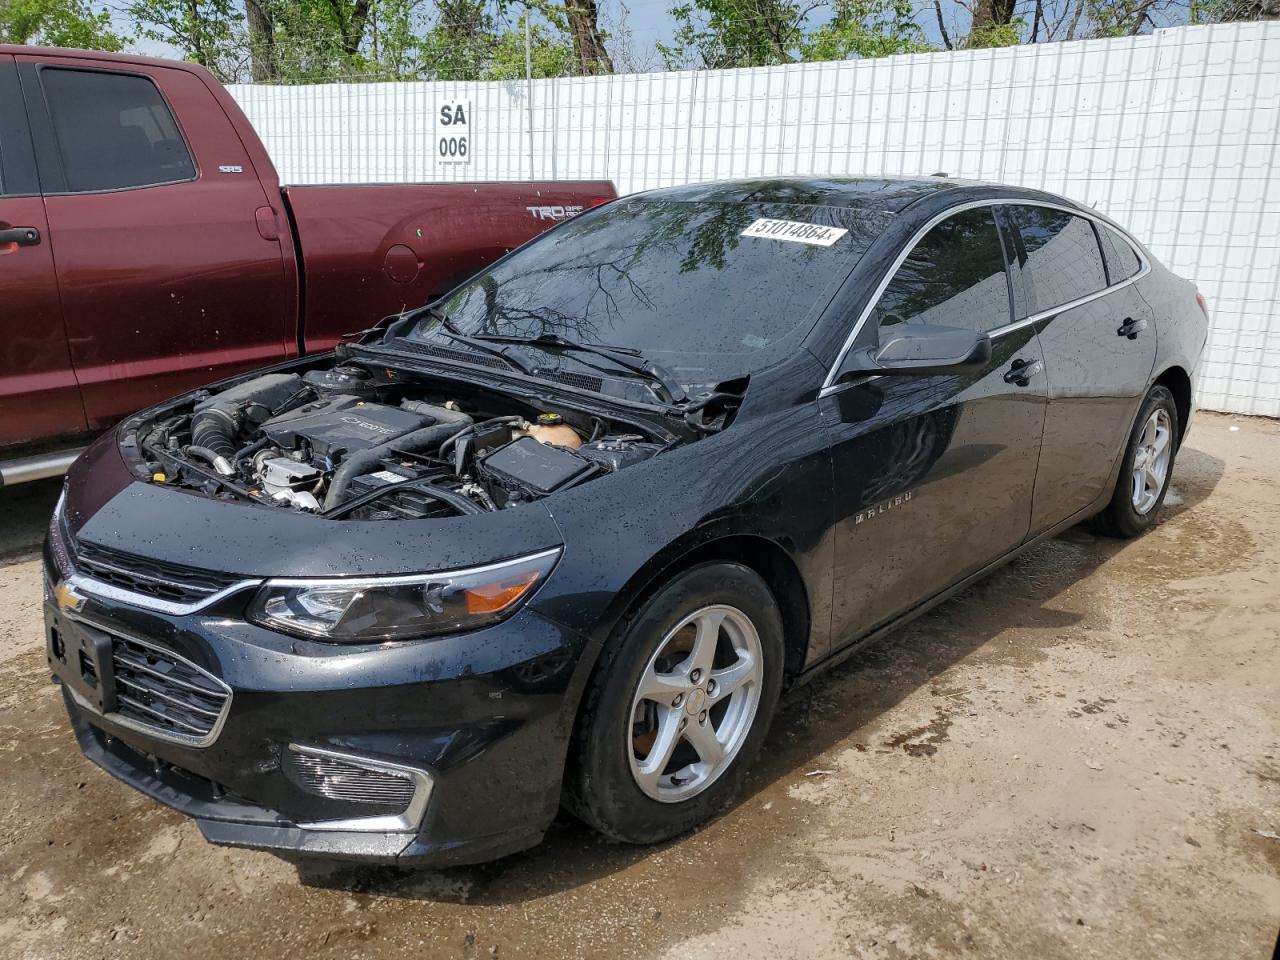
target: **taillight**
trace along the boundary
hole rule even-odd
[[[599,197],[591,199],[586,205],[586,209],[590,209],[602,205],[609,202],[615,198],[612,197]]]
[[[1197,291],[1195,297],[1197,303],[1205,317],[1206,321],[1210,321],[1206,298],[1201,293]]]

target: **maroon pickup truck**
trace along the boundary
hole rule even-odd
[[[376,185],[281,188],[276,171],[250,124],[233,99],[204,69],[191,64],[103,53],[0,45],[0,486],[56,474],[69,465],[85,438],[137,409],[211,381],[305,352],[329,349],[344,334],[431,299],[481,267],[566,217],[617,195],[608,182]]]

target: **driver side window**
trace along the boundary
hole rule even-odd
[[[988,332],[1012,322],[1006,266],[992,206],[957,213],[933,227],[915,246],[898,269],[877,303],[875,314],[880,328],[899,324],[918,324],[964,328],[979,332]]]

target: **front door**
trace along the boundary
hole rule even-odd
[[[25,112],[13,57],[0,53],[0,321],[0,448],[83,433],[86,425],[63,324],[48,227],[40,194]]]
[[[1094,503],[1105,490],[1131,428],[1155,362],[1156,332],[1152,310],[1129,280],[1140,271],[1140,261],[1128,242],[1105,225],[1051,206],[1020,205],[1007,208],[1008,217],[1017,224],[1032,310],[1036,317],[1048,373],[1048,402],[1031,529],[1037,533],[1067,519]],[[1119,243],[1105,263],[1099,245],[1099,230],[1108,244]]]
[[[823,417],[831,432],[837,516],[832,635],[837,645],[850,641],[925,600],[1018,546],[1027,537],[1045,404],[1043,360],[1034,327],[1014,322],[1007,255],[991,206],[953,214],[925,235],[900,265],[866,322],[877,330],[910,323],[964,327],[992,334],[993,356],[984,368],[955,375],[864,379],[822,399]]]
[[[70,347],[90,429],[99,429],[142,407],[231,374],[281,359],[288,353],[291,326],[285,310],[290,302],[279,240],[260,235],[254,212],[269,204],[245,148],[211,91],[194,72],[160,67],[92,66],[71,58],[19,56],[18,63],[31,122]]]

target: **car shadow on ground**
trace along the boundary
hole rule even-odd
[[[0,489],[0,566],[31,559],[39,554],[46,528],[61,489],[62,478],[53,478]]]
[[[842,664],[784,695],[766,743],[737,804],[741,805],[779,781],[811,772],[817,759],[993,639],[1010,626],[1042,631],[1048,644],[1083,617],[1054,607],[1053,599],[1085,577],[1097,572],[1126,547],[1126,542],[1100,538],[1077,526],[1022,556],[879,643],[859,651]],[[687,836],[654,847],[634,847],[608,841],[566,814],[560,815],[539,847],[487,864],[438,870],[350,865],[305,861],[297,865],[299,880],[309,886],[408,899],[487,905],[520,903],[600,879],[689,840]],[[1192,448],[1180,451],[1174,491],[1161,522],[1172,521],[1210,496],[1224,472],[1224,462]],[[927,754],[938,732],[925,727],[887,738],[848,744],[856,749],[921,751]],[[770,839],[761,837],[759,846],[767,853]],[[758,856],[761,848],[736,855]]]

